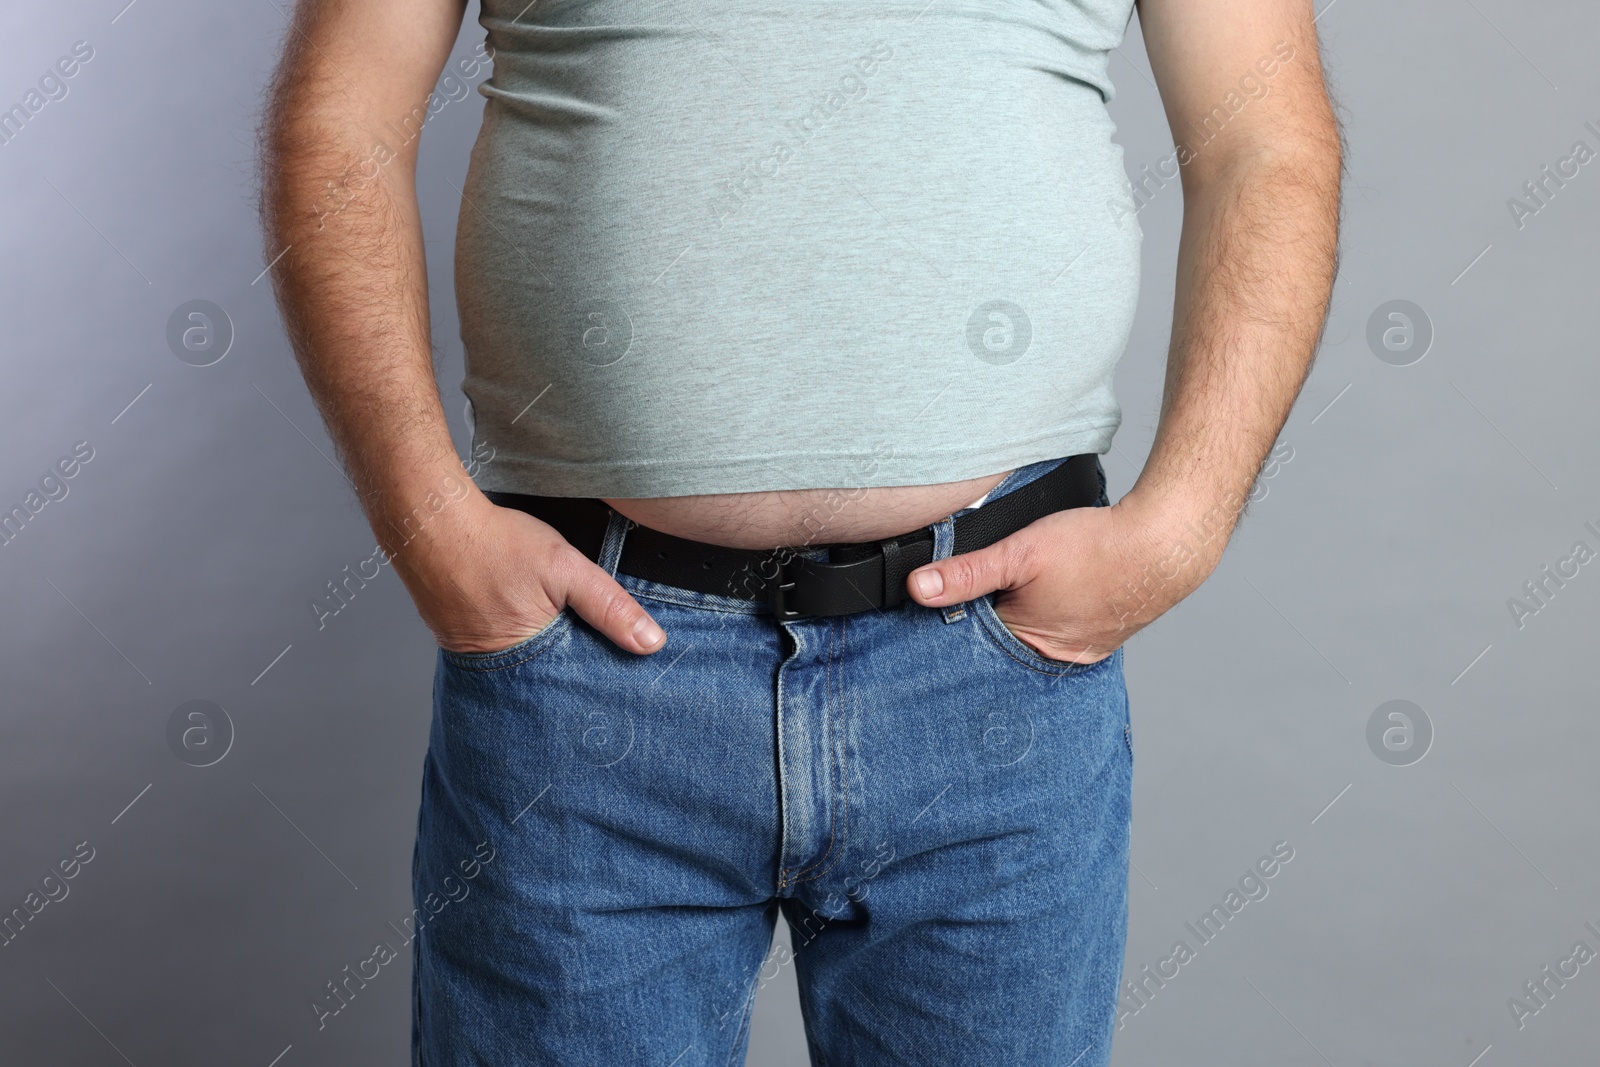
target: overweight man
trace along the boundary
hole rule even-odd
[[[743,1063],[757,990],[792,966],[813,1064],[1091,1067],[1109,1063],[1125,942],[1132,747],[1122,645],[1210,575],[1309,368],[1336,270],[1342,140],[1322,79],[1310,2],[1278,0],[481,0],[482,45],[453,60],[466,0],[300,0],[271,91],[262,142],[266,254],[295,353],[380,543],[438,644],[414,865],[414,1063],[718,1067]],[[453,272],[473,430],[469,465],[457,457],[436,386],[423,230],[415,186],[418,134],[443,73],[478,83],[484,116],[460,192]],[[1113,503],[1101,464],[1121,420],[1113,379],[1136,313],[1143,205],[1180,194],[1184,206],[1165,388],[1153,450],[1132,488]],[[1106,108],[1135,5],[1176,151],[1139,169],[1126,165]],[[768,957],[780,912],[794,953]]]

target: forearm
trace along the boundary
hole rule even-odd
[[[386,145],[380,117],[349,101],[337,69],[306,54],[295,61],[292,51],[275,91],[272,117],[264,132],[262,214],[274,287],[297,361],[380,542],[390,549],[407,538],[403,522],[430,493],[474,491],[455,452],[434,379],[423,238],[414,184],[415,142],[396,148]]]
[[[1087,663],[1104,658],[1200,585],[1217,564],[1240,510],[1306,375],[1320,333],[1335,269],[1339,155],[1308,151],[1222,163],[1209,159],[1205,177],[1186,180],[1173,329],[1160,422],[1150,456],[1134,487],[1110,508],[1071,508],[1051,514],[989,548],[929,564],[911,573],[907,589],[920,604],[946,607],[997,590],[1006,591],[994,609],[1011,633],[1047,658]],[[919,583],[930,571],[940,576],[924,587]]]
[[[1263,463],[1303,383],[1322,332],[1337,263],[1341,137],[1322,76],[1311,0],[1138,0],[1140,21],[1170,129],[1178,136],[1203,131],[1200,151],[1180,149],[1185,206],[1178,258],[1173,327],[1160,420],[1150,456],[1134,487],[1111,507],[1069,509],[1047,516],[990,548],[930,564],[912,573],[907,586],[919,603],[942,607],[1001,589],[994,611],[1008,629],[1043,656],[1084,663],[1102,659],[1197,588],[1215,568]],[[932,570],[928,591],[917,588]]]
[[[1219,555],[1309,370],[1321,334],[1336,269],[1340,161],[1334,138],[1298,149],[1244,156],[1187,185],[1178,259],[1173,331],[1158,432],[1149,458],[1130,495],[1185,526],[1202,528],[1211,556]]]

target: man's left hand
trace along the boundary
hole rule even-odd
[[[1108,657],[1132,635],[1192,593],[1215,569],[1227,536],[1227,528],[1212,530],[1209,536],[1180,510],[1138,497],[1134,491],[1109,507],[1081,507],[1050,514],[987,548],[927,564],[907,577],[907,593],[922,605],[940,607],[966,602],[995,591],[995,613],[1016,637],[1046,658],[1089,664]]]

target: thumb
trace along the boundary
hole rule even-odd
[[[653,653],[664,645],[666,638],[661,628],[632,596],[603,569],[573,549],[569,568],[559,574],[558,582],[562,596],[558,603],[564,603],[622,649],[641,654]]]
[[[1025,561],[1020,543],[1010,536],[985,549],[953,556],[914,570],[907,578],[907,590],[914,600],[926,606],[941,606],[965,602],[996,590],[1009,588],[1022,584]]]

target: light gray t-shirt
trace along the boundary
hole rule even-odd
[[[1133,0],[539,0],[482,0],[493,74],[479,89],[488,99],[460,205],[455,274],[477,454],[492,456],[474,476],[482,489],[564,496],[648,497],[766,490],[930,484],[986,475],[1047,458],[1107,450],[1121,418],[1112,379],[1135,316],[1141,235],[1109,114],[1108,55],[1127,31]]]

